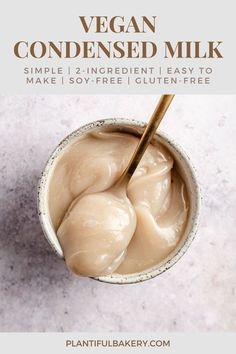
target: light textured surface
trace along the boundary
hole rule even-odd
[[[197,170],[201,185],[203,198],[199,231],[195,240],[185,256],[171,269],[157,278],[140,284],[120,286],[100,283],[89,279],[79,278],[68,272],[64,264],[51,250],[43,236],[37,217],[36,204],[36,187],[39,175],[49,154],[63,137],[82,124],[101,118],[116,117],[129,117],[147,121],[158,98],[153,96],[1,96],[0,101],[0,189],[0,331],[165,331],[236,331],[236,234],[235,230],[236,172],[236,96],[182,96],[176,97],[162,125],[162,130],[168,133],[185,148]]]

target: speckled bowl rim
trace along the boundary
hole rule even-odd
[[[164,272],[174,265],[185,253],[195,237],[197,230],[199,220],[200,206],[200,191],[195,169],[192,164],[188,156],[181,146],[177,143],[164,132],[158,131],[153,138],[156,138],[168,148],[168,146],[175,151],[179,158],[186,166],[188,170],[187,172],[192,184],[191,186],[193,194],[192,202],[192,220],[190,220],[190,230],[184,241],[178,245],[174,251],[162,262],[142,272],[125,275],[115,274],[93,278],[91,278],[99,281],[114,284],[128,284],[142,282],[151,279]],[[147,123],[133,119],[121,118],[108,118],[91,122],[78,128],[61,141],[49,158],[39,180],[37,194],[37,203],[39,220],[44,234],[48,242],[59,257],[63,259],[63,252],[50,221],[47,198],[48,187],[53,168],[62,151],[65,149],[79,137],[88,132],[97,128],[108,127],[115,127],[123,126],[132,129],[139,128],[144,129]]]

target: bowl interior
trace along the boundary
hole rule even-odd
[[[158,132],[153,139],[153,143],[158,142],[164,145],[174,158],[178,170],[186,184],[189,200],[189,212],[187,224],[183,236],[175,249],[165,260],[151,268],[140,273],[136,273],[124,275],[113,273],[112,275],[94,278],[94,279],[105,282],[118,284],[135,283],[149,279],[160,274],[172,266],[186,251],[193,239],[196,232],[199,210],[199,190],[195,173],[189,159],[180,146],[171,139],[164,133]],[[72,144],[85,133],[99,129],[111,131],[119,131],[128,132],[140,136],[145,128],[146,123],[132,120],[122,119],[108,119],[91,123],[76,130],[61,142],[51,156],[48,161],[40,179],[38,191],[38,208],[40,220],[45,236],[59,257],[63,258],[63,252],[51,221],[48,205],[48,192],[53,170],[58,160],[68,147]]]

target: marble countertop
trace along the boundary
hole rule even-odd
[[[235,212],[236,190],[236,151],[235,147],[236,127],[236,96],[177,96],[160,128],[182,144],[197,169],[203,196],[200,226],[195,240],[186,254],[175,266],[160,276],[144,283],[123,286],[106,284],[85,278],[79,278],[69,273],[64,264],[53,252],[43,236],[38,220],[36,206],[36,189],[38,178],[49,155],[60,140],[79,126],[96,119],[114,117],[127,117],[145,120],[150,116],[157,100],[157,96],[30,96],[0,96],[0,296],[0,331],[137,331],[153,332],[170,331],[236,331],[236,230]]]

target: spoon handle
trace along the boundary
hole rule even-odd
[[[174,97],[174,95],[162,95],[146,127],[130,161],[128,165],[124,171],[118,181],[128,182],[136,169],[143,155],[151,141],[155,133],[165,114],[170,104]]]

